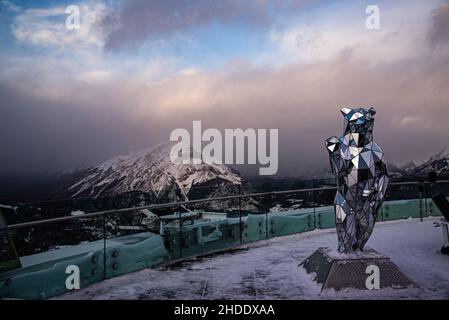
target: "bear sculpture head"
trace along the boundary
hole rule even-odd
[[[344,130],[345,134],[352,134],[356,133],[360,135],[362,139],[366,142],[372,141],[372,137],[374,122],[374,115],[376,114],[376,110],[372,107],[368,108],[349,108],[345,107],[340,110],[344,117],[345,121],[345,126]]]

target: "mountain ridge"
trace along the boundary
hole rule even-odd
[[[65,190],[65,195],[73,198],[80,197],[90,197],[95,198],[133,191],[141,191],[149,193],[156,199],[175,198],[179,200],[188,200],[191,189],[214,183],[219,187],[227,185],[238,186],[243,185],[245,181],[235,169],[223,164],[173,164],[170,160],[170,152],[172,143],[165,143],[152,148],[144,149],[111,158],[97,165],[84,170],[84,174]]]

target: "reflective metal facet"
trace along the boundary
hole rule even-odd
[[[374,116],[376,112],[374,108],[345,108],[340,109],[345,121],[344,133],[340,138],[332,137],[326,140],[326,145],[329,155],[331,168],[337,179],[337,193],[335,199],[336,224],[338,239],[338,251],[347,252],[363,249],[373,230],[378,211],[383,201],[388,183],[388,174],[383,151],[373,140],[373,134]]]

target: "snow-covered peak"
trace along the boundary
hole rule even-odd
[[[409,173],[413,175],[419,175],[426,174],[434,170],[437,174],[444,175],[449,174],[449,147],[447,147],[430,158],[430,159],[411,169]]]
[[[173,164],[170,160],[170,151],[173,144],[165,143],[151,149],[146,149],[112,158],[86,170],[86,174],[74,184],[68,188],[69,195],[73,197],[85,196],[90,197],[97,197],[117,194],[130,191],[144,191],[152,194],[158,199],[163,195],[173,190],[186,200],[191,188],[212,182],[222,184],[241,185],[243,181],[239,174],[228,166],[219,164]]]
[[[436,156],[431,157],[431,160],[442,159],[449,158],[449,145],[448,147],[444,149],[435,155]]]

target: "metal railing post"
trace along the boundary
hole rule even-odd
[[[182,220],[181,211],[179,211],[179,248],[180,258],[182,258]]]
[[[424,183],[422,180],[418,186],[419,200],[419,211],[420,221],[423,222],[423,209],[422,198],[424,190],[425,190]]]
[[[269,237],[269,232],[268,219],[268,215],[269,209],[267,205],[264,206],[265,216],[265,223],[266,235],[266,239],[270,238]],[[264,201],[265,203],[267,202],[265,201]]]
[[[107,277],[107,265],[106,258],[107,260],[106,247],[106,241],[107,236],[106,231],[106,213],[104,213],[103,216],[103,266],[104,270],[103,271],[104,279],[108,278]]]
[[[428,205],[428,194],[427,190],[428,186],[427,187],[428,182],[425,182],[424,185],[424,194],[425,208],[426,216],[430,215],[429,214]]]
[[[239,204],[239,230],[240,244],[244,243],[243,242],[242,237],[242,220],[241,203],[241,197],[238,198]],[[239,190],[239,196],[241,196],[241,186],[240,184],[238,188]]]
[[[313,210],[314,218],[316,213],[315,202],[315,182],[313,178],[312,180],[312,196],[313,206]]]

